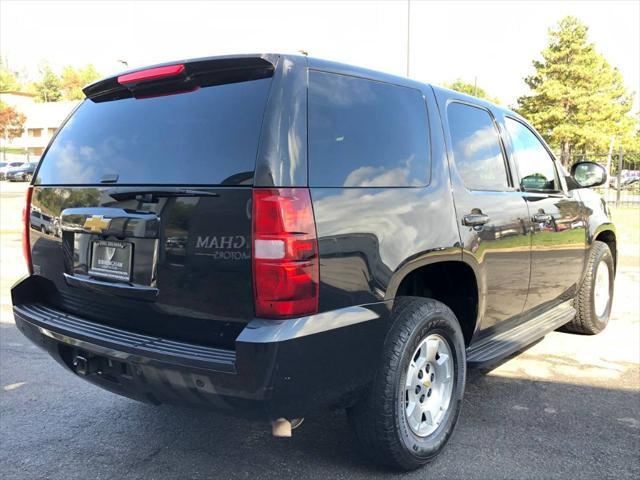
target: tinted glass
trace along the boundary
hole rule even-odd
[[[262,118],[271,79],[257,80],[202,88],[194,92],[143,99],[130,98],[97,103],[87,99],[61,130],[42,162],[37,181],[41,184],[97,184],[106,175],[118,175],[118,184],[211,184],[234,183],[239,178],[250,178],[254,170]],[[230,180],[236,174],[236,180]]]
[[[343,187],[422,186],[428,184],[430,174],[427,115],[424,99],[418,90],[358,78],[311,71],[310,76],[309,101],[309,179],[311,186]]]
[[[451,103],[447,109],[448,119],[455,165],[463,180],[466,187],[472,190],[504,190],[509,188],[507,173],[498,133],[490,115],[486,110],[459,103]]]
[[[510,118],[506,118],[505,125],[512,142],[514,151],[514,158],[519,175],[521,187],[525,189],[534,190],[549,190],[556,191],[560,189],[553,161],[551,157],[543,145],[533,133],[523,124]]]

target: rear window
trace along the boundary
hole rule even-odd
[[[425,101],[419,90],[349,76],[311,71],[309,79],[309,180],[312,187],[390,187],[423,186],[429,183],[430,171],[427,114]]]
[[[42,161],[36,183],[74,185],[101,183],[102,179],[117,178],[117,184],[196,184],[207,185],[251,183],[254,170],[262,120],[271,78],[206,87],[192,92],[144,99],[129,98],[98,103],[86,99],[60,131]]]

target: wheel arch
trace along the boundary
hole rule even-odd
[[[462,260],[459,251],[455,257],[446,256],[417,264],[403,270],[394,276],[393,286],[387,292],[387,297],[393,299],[398,296],[415,296],[429,298],[440,301],[448,306],[457,317],[463,332],[465,344],[469,345],[478,325],[480,308],[480,294],[479,283],[475,269],[467,263]]]
[[[614,265],[614,269],[618,268],[617,267],[617,261],[618,257],[617,252],[617,238],[616,234],[615,229],[612,224],[603,224],[595,231],[593,237],[593,241],[600,241],[606,244],[609,248],[613,257]]]

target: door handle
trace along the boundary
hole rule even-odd
[[[489,215],[481,214],[468,214],[463,217],[462,224],[466,226],[476,227],[481,226],[487,223],[490,219]]]
[[[539,213],[533,215],[533,221],[539,223],[550,222],[553,218],[551,214]]]

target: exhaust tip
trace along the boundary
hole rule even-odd
[[[288,438],[292,436],[292,427],[291,422],[284,418],[280,418],[272,422],[272,436],[279,438]]]
[[[273,422],[272,423],[272,436],[280,438],[288,438],[292,436],[292,431],[300,426],[303,422],[305,418],[295,418],[290,421],[284,418],[280,418]]]

